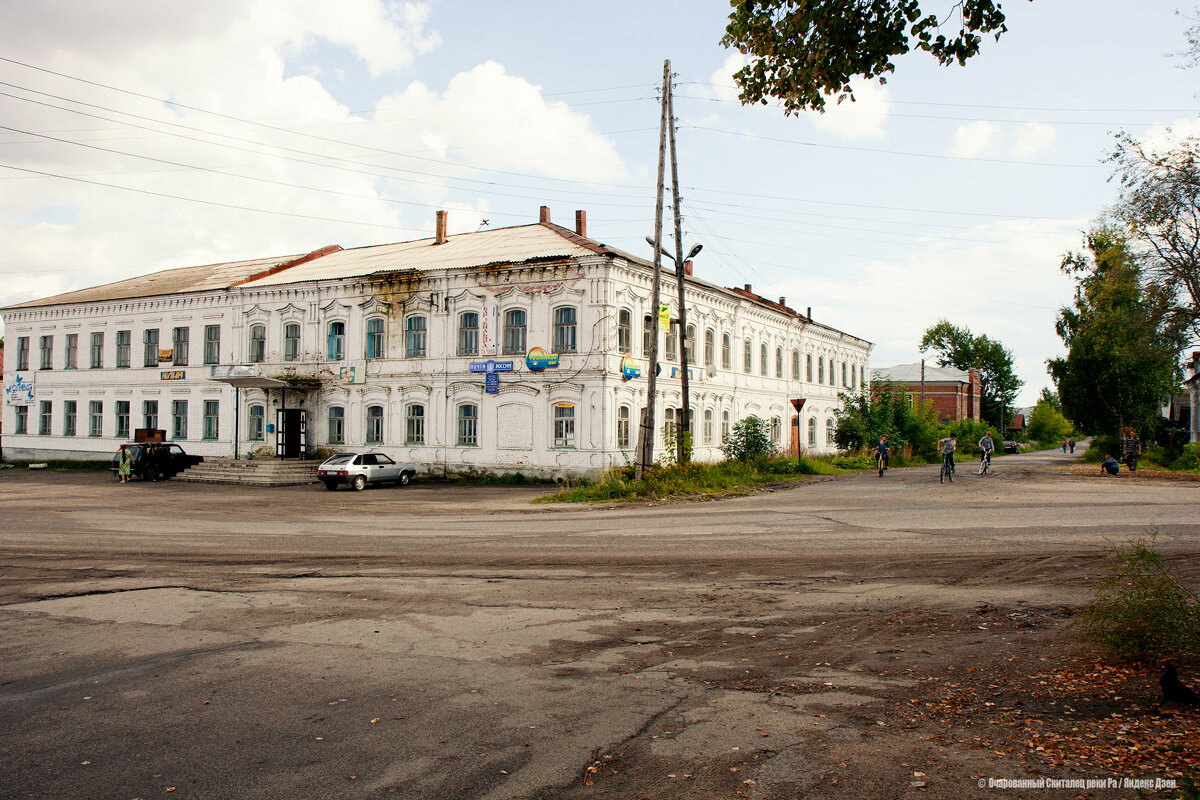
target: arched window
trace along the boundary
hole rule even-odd
[[[825,361],[823,356],[818,356],[818,383],[823,385],[825,382]]]
[[[553,353],[572,353],[577,351],[577,309],[572,306],[564,306],[553,309]]]
[[[815,417],[808,420],[808,442],[809,446],[814,447],[817,445],[817,421]]]
[[[631,440],[630,435],[630,425],[631,411],[629,406],[619,406],[617,413],[617,428],[616,432],[618,449],[629,449]]]
[[[784,378],[783,351],[782,347],[776,347],[776,378]]]
[[[644,316],[643,333],[643,347],[642,354],[644,358],[649,358],[651,349],[654,322],[651,315]]]
[[[704,410],[703,436],[703,440],[706,445],[711,445],[713,436],[713,420],[714,422],[713,411],[710,407]]]
[[[366,425],[365,442],[368,444],[379,444],[383,443],[384,423],[384,416],[383,407],[379,405],[367,406],[366,413]]]
[[[249,349],[248,358],[251,363],[261,363],[265,361],[266,339],[266,326],[262,324],[255,324],[250,327],[249,336]]]
[[[523,354],[526,350],[526,312],[522,309],[511,309],[506,312],[504,318],[504,338],[503,353],[508,354]]]
[[[705,366],[715,366],[715,331],[710,328],[705,330],[705,355],[704,362]]]
[[[671,320],[669,326],[665,340],[665,347],[664,360],[671,361],[677,360],[677,348],[679,329],[677,320]]]
[[[625,354],[631,354],[632,338],[632,312],[628,309],[620,309],[618,313],[617,332],[617,346],[618,352]]]
[[[743,357],[743,371],[748,374],[752,372],[752,343],[750,338],[744,338]]]
[[[811,383],[813,380],[813,358],[811,354],[806,354],[806,380]]]
[[[723,443],[729,437],[731,430],[730,417],[730,413],[727,409],[722,412],[722,439]]]
[[[722,333],[722,368],[726,370],[731,370],[731,337],[729,333]]]
[[[795,382],[800,380],[801,365],[800,352],[797,348],[792,351],[792,370],[791,377]]]
[[[768,375],[768,345],[764,341],[760,346],[760,373],[763,377]]]
[[[328,324],[328,356],[329,360],[342,360],[345,356],[345,323],[341,321],[335,321]]]
[[[367,320],[366,325],[365,358],[370,359],[384,357],[384,318],[374,317]]]
[[[299,323],[289,323],[284,326],[284,360],[289,361],[299,360],[300,350],[301,328]]]
[[[406,338],[406,358],[426,357],[427,352],[427,324],[426,317],[422,315],[414,315],[406,318],[405,322]]]
[[[345,408],[338,406],[333,406],[328,409],[328,443],[333,444],[345,444]]]
[[[841,364],[841,384],[843,388],[847,388],[849,386],[847,374],[847,364],[844,360]]]
[[[782,418],[778,416],[773,416],[770,421],[770,432],[771,440],[777,447],[781,444],[782,438]]]
[[[411,404],[406,409],[406,431],[405,442],[409,445],[425,445],[425,410],[423,405],[417,404]]]
[[[686,359],[690,365],[695,363],[695,344],[696,330],[694,325],[689,324],[686,329],[684,344]]]
[[[478,446],[478,407],[473,404],[462,404],[457,407],[457,428],[456,445],[461,446]]]
[[[251,441],[263,441],[265,428],[265,406],[258,404],[249,406],[247,438]]]
[[[461,356],[466,355],[477,355],[479,351],[479,314],[474,311],[461,313],[458,319],[458,331],[457,354]]]
[[[832,446],[835,442],[835,420],[832,418],[827,418],[826,423],[826,443]]]

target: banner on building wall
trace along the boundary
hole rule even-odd
[[[158,354],[158,359],[160,363],[169,362],[173,361],[173,349],[159,349]]]
[[[366,374],[365,363],[358,363],[340,367],[338,375],[338,382],[345,384],[361,384],[365,383]]]
[[[641,375],[641,367],[639,363],[630,356],[626,356],[622,359],[621,366],[622,375],[625,381],[635,379]]]
[[[557,368],[559,361],[559,355],[554,353],[549,353],[540,347],[536,347],[529,350],[526,357],[526,365],[529,370],[536,372],[541,371],[547,368]]]
[[[5,404],[15,406],[25,406],[32,405],[34,401],[34,380],[32,374],[27,377],[18,372],[4,384]]]
[[[495,355],[497,351],[498,340],[497,335],[497,318],[498,310],[495,305],[489,306],[485,305],[480,316],[480,355]]]

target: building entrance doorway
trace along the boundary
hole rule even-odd
[[[276,457],[283,459],[291,458],[300,459],[307,451],[306,411],[302,409],[277,409],[276,432]]]

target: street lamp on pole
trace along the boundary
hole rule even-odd
[[[681,261],[659,246],[660,253],[673,261],[676,267],[679,329],[681,341],[680,352],[681,393],[682,399],[681,418],[679,422],[680,435],[677,437],[676,448],[677,463],[685,463],[690,440],[690,403],[689,362],[687,350],[687,330],[685,296],[685,284],[686,266],[703,248],[702,244],[696,243]],[[646,240],[652,248],[656,246],[655,240],[647,235]],[[682,251],[677,242],[677,251]]]

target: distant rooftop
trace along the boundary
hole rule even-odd
[[[919,361],[911,364],[903,364],[890,367],[872,368],[872,382],[916,383],[921,381],[921,365]],[[967,371],[951,367],[942,367],[926,364],[924,370],[924,379],[926,383],[947,382],[957,382],[968,383],[970,379]]]

